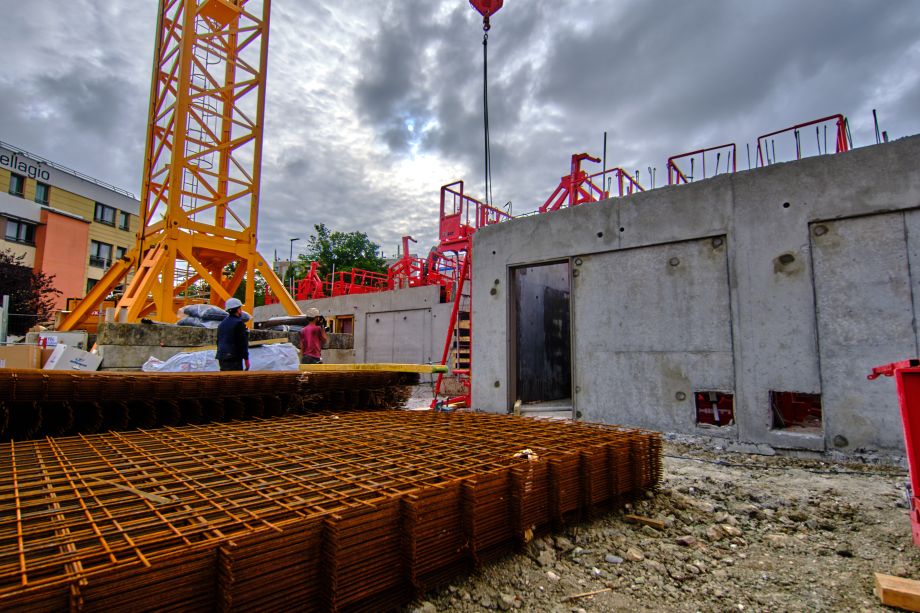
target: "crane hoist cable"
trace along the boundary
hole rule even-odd
[[[491,206],[493,202],[492,189],[492,178],[488,97],[488,35],[490,28],[490,16],[499,10],[503,4],[503,0],[470,0],[470,5],[483,16],[483,107],[484,129],[484,182],[486,202]]]

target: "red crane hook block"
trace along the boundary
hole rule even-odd
[[[490,16],[497,12],[503,5],[503,0],[470,0],[471,6],[479,12],[483,17],[483,29],[487,32],[490,28],[489,20]]]

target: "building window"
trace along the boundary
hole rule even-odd
[[[115,219],[116,209],[98,202],[96,202],[95,205],[94,220],[111,226],[115,226]]]
[[[95,241],[91,241],[89,265],[92,266],[102,268],[107,268],[111,265],[112,255],[112,245]]]
[[[5,239],[9,241],[31,245],[34,245],[34,241],[35,225],[26,222],[10,219],[6,219]]]
[[[126,249],[125,247],[117,246],[115,252],[116,254],[115,259],[118,260],[122,259],[125,255],[126,253]]]
[[[88,278],[87,281],[86,292],[89,293],[98,281],[97,279]]]
[[[119,215],[119,228],[123,230],[129,230],[130,224],[130,217],[129,213],[120,210]]]
[[[50,186],[44,183],[38,182],[36,184],[35,198],[35,202],[41,204],[47,205],[49,202]]]
[[[11,172],[10,177],[9,190],[9,194],[16,196],[22,197],[24,193],[25,178],[22,176]]]

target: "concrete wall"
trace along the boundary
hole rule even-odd
[[[333,297],[319,300],[297,302],[303,311],[314,306],[327,318],[348,315],[354,316],[354,361],[358,363],[383,362],[410,363],[424,363],[439,362],[442,354],[452,305],[439,302],[440,291],[438,287],[431,286],[365,294]],[[286,314],[279,303],[255,308],[255,320],[259,321]]]
[[[510,280],[513,267],[551,261],[569,261],[572,268],[573,411],[583,419],[689,433],[701,433],[786,448],[857,450],[904,448],[893,380],[866,381],[872,366],[920,355],[917,332],[920,260],[920,136],[888,144],[758,169],[521,219],[480,230],[475,237],[473,326],[478,340],[473,349],[473,405],[501,413],[513,407]],[[773,429],[771,390],[822,394],[823,425],[818,431]],[[723,427],[697,427],[693,392],[703,389],[734,393],[735,424]]]

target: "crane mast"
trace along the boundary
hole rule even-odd
[[[141,225],[134,248],[116,262],[58,328],[65,330],[79,327],[108,296],[134,272],[117,305],[119,321],[133,322],[145,317],[175,323],[178,308],[195,300],[203,285],[208,287],[210,303],[224,304],[247,278],[244,304],[249,311],[254,307],[254,274],[258,270],[289,315],[301,311],[257,249],[257,238],[270,0],[160,0],[140,205]]]

